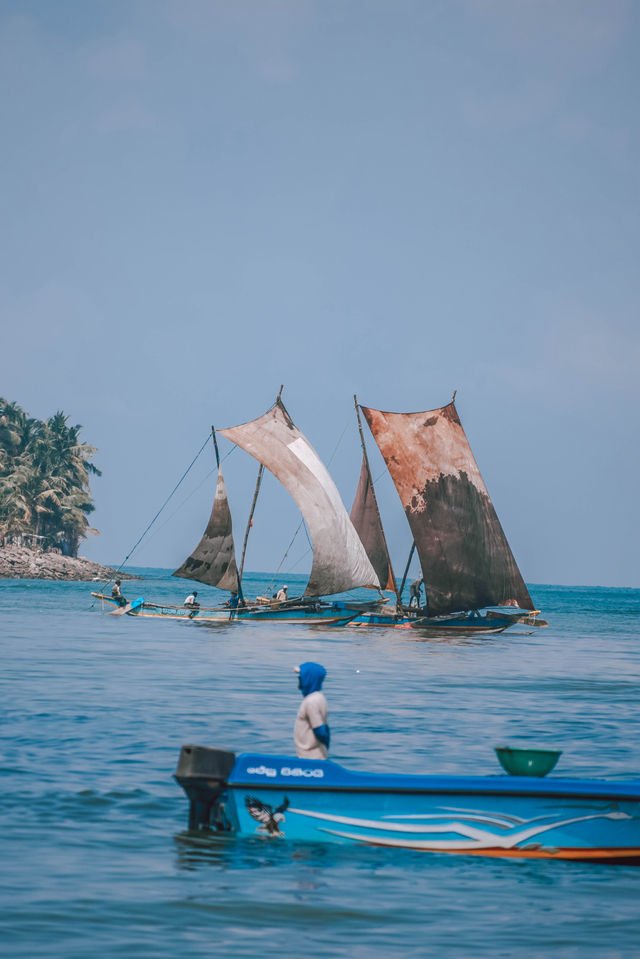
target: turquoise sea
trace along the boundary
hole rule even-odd
[[[515,861],[378,849],[297,844],[260,838],[230,839],[187,832],[187,799],[172,778],[181,745],[187,742],[233,749],[291,753],[293,719],[300,701],[293,666],[310,658],[326,665],[333,759],[357,770],[482,774],[499,772],[493,746],[534,741],[564,749],[556,772],[563,775],[632,778],[640,777],[640,590],[530,586],[532,596],[550,625],[546,630],[517,627],[498,636],[424,640],[406,630],[369,631],[257,624],[211,626],[108,616],[90,597],[91,584],[0,580],[0,641],[2,648],[0,775],[0,953],[7,957],[354,957],[636,957],[640,951],[640,868],[541,861]],[[144,570],[145,582],[126,583],[126,596],[181,602],[188,586],[160,571]],[[261,592],[269,577],[247,577],[246,594]]]

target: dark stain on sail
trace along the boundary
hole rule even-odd
[[[440,474],[439,479],[426,481],[421,497],[414,497],[406,512],[420,555],[430,616],[467,609],[481,608],[515,600],[521,608],[532,609],[533,605],[489,496],[479,491],[463,471],[459,476]],[[416,509],[414,502],[419,506],[421,498],[426,507]]]
[[[395,484],[410,525],[421,564],[430,616],[508,603],[533,610],[533,604],[484,485],[453,401],[440,409],[402,414],[361,407]]]
[[[456,408],[453,402],[440,409],[439,411],[444,418],[453,423],[457,424],[461,426],[461,422],[458,415]]]

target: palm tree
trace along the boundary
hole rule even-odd
[[[89,461],[98,450],[79,439],[80,425],[68,427],[66,415],[60,411],[45,422],[29,419],[19,406],[0,399],[0,533],[18,536],[30,534],[46,547],[57,546],[68,555],[77,555],[79,543],[89,532],[96,533],[89,525],[87,517],[94,509],[90,494],[89,474],[101,475],[99,470]]]
[[[23,410],[15,403],[10,403],[0,397],[0,471],[5,470],[12,457],[20,455],[29,445],[39,421],[27,417]]]

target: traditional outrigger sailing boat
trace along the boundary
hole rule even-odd
[[[280,392],[274,406],[261,417],[244,424],[219,431],[222,435],[257,459],[260,464],[258,479],[245,535],[240,568],[236,564],[231,514],[214,429],[213,436],[218,468],[218,479],[212,512],[202,539],[191,554],[173,575],[227,590],[233,597],[231,606],[185,608],[174,606],[161,606],[140,600],[114,611],[131,615],[218,622],[236,618],[246,620],[299,622],[328,625],[343,624],[363,612],[379,608],[386,601],[383,597],[373,602],[324,602],[322,598],[362,587],[380,589],[379,580],[328,471],[307,439],[296,427],[282,401]],[[247,541],[264,468],[279,480],[297,503],[308,529],[313,555],[310,577],[303,595],[280,603],[246,601],[242,592],[242,574]],[[109,602],[109,597],[94,593],[100,599]]]
[[[370,613],[356,618],[349,625],[389,626],[395,617],[397,625],[442,632],[497,632],[523,620],[538,625],[547,625],[532,618],[538,615],[517,565],[486,488],[456,410],[455,393],[450,403],[441,408],[419,413],[391,413],[359,405],[354,396],[363,452],[361,474],[351,516],[382,585],[397,592],[396,613]],[[375,493],[360,418],[361,409],[400,497],[414,539],[401,587],[396,585]],[[421,615],[402,606],[402,591],[414,549],[419,557],[428,605]]]
[[[212,429],[219,475],[212,512],[201,542],[173,575],[227,590],[238,599],[223,606],[190,608],[151,604],[140,599],[113,612],[131,615],[218,622],[233,619],[405,628],[452,633],[499,632],[520,621],[543,626],[512,553],[472,453],[455,407],[455,397],[443,408],[417,413],[390,413],[359,405],[354,396],[363,454],[359,483],[350,517],[324,464],[294,423],[281,400],[282,388],[273,407],[259,418],[218,432],[253,456],[261,465],[245,534],[240,567],[236,564],[232,522],[215,433]],[[242,593],[242,578],[247,541],[265,467],[281,482],[296,502],[308,527],[314,559],[304,595],[282,603],[246,601]],[[400,587],[394,575],[371,474],[359,411],[363,412],[399,494],[414,539]],[[403,605],[404,584],[414,550],[418,552],[427,596],[427,609],[419,610]],[[378,588],[381,599],[374,602],[328,602],[323,598],[360,587]],[[383,611],[382,589],[396,592],[396,606]],[[92,594],[109,603],[110,596]]]

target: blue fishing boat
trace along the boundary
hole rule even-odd
[[[257,753],[234,754],[228,751],[185,745],[181,752],[175,777],[190,799],[189,829],[207,828],[221,833],[263,837],[268,840],[352,844],[446,853],[516,858],[553,859],[640,865],[640,779],[622,781],[552,778],[517,775],[462,776],[381,774],[348,770],[330,760],[321,761]]]
[[[109,615],[126,615],[142,618],[155,618],[212,624],[228,624],[232,622],[285,622],[290,625],[344,626],[360,614],[358,608],[350,609],[345,605],[305,603],[278,604],[280,609],[273,609],[268,606],[247,603],[244,607],[237,609],[230,608],[228,604],[211,607],[202,606],[190,607],[146,602],[143,596],[121,607],[118,601],[103,593],[91,592],[92,596],[101,601],[102,605],[115,607]]]

